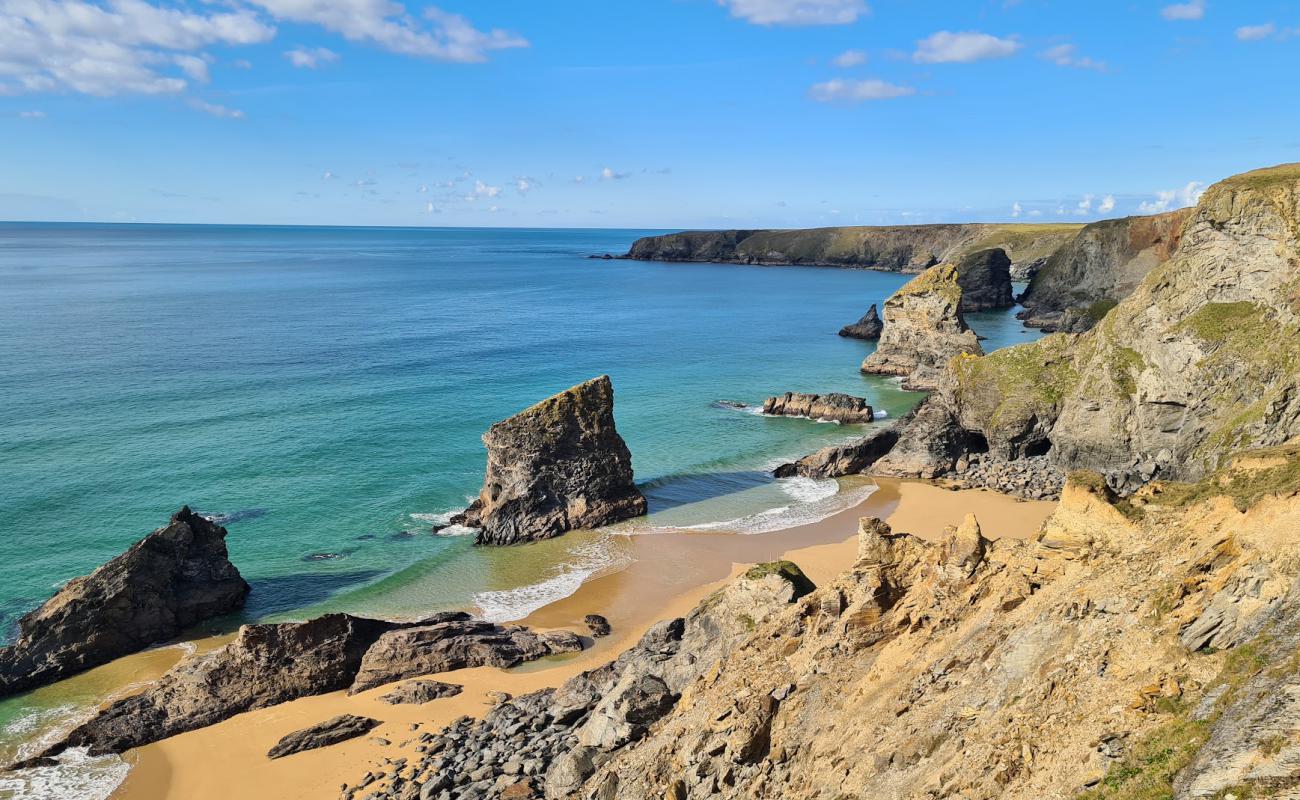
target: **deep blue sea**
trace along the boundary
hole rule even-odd
[[[665,526],[721,527],[753,534],[826,515],[848,503],[834,481],[771,480],[772,465],[863,432],[861,427],[765,417],[719,405],[719,400],[754,404],[785,390],[860,394],[895,418],[919,399],[892,380],[861,376],[857,366],[873,345],[836,336],[836,330],[891,294],[909,276],[833,268],[674,264],[588,259],[591,253],[623,252],[644,230],[421,229],[115,225],[0,224],[0,622],[5,631],[70,577],[87,573],[153,529],[183,504],[226,519],[231,557],[254,588],[242,620],[299,616],[327,608],[402,616],[473,604],[495,619],[516,618],[614,563],[598,537],[563,538],[539,548],[475,549],[467,536],[433,535],[430,524],[461,508],[480,486],[486,457],[479,437],[491,423],[587,378],[607,372],[615,386],[617,426],[632,450],[636,477],[650,500],[651,516],[623,526],[637,532]],[[969,316],[988,349],[1033,338],[1007,311]]]

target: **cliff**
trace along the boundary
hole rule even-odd
[[[1071,240],[1050,257],[1031,281],[1021,300],[1026,310],[1020,314],[1030,326],[1078,333],[1090,328],[1121,300],[1130,295],[1148,272],[1171,257],[1181,242],[1182,226],[1193,212],[1190,208],[1152,216],[1138,216],[1098,222],[1086,226]]]
[[[1010,271],[1011,261],[1005,251],[998,248],[977,251],[963,255],[957,262],[957,281],[962,290],[960,310],[964,312],[1009,308],[1015,304]]]
[[[612,385],[608,376],[600,376],[556,395],[490,427],[483,439],[489,453],[484,485],[477,500],[456,521],[478,529],[477,544],[511,544],[553,537],[573,529],[598,527],[647,513],[646,501],[634,484],[630,452],[614,426]]]
[[[625,257],[643,260],[711,262],[776,265],[816,265],[874,269],[886,271],[917,272],[941,262],[954,261],[966,254],[998,247],[1006,252],[1017,269],[1031,269],[1073,238],[1081,226],[1070,224],[942,224],[907,226],[862,226],[791,230],[692,231],[641,238],[634,243]]]
[[[876,350],[862,362],[861,371],[865,373],[902,376],[905,389],[935,389],[940,374],[949,360],[961,353],[982,354],[976,334],[966,325],[961,313],[962,292],[955,265],[947,264],[929,268],[899,289],[884,304],[884,327]]]
[[[184,507],[169,522],[90,574],[70,581],[39,608],[21,618],[16,643],[0,651],[0,696],[15,693],[50,683],[173,638],[198,622],[242,608],[249,587],[229,559],[225,542],[226,530]]]

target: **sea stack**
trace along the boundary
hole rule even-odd
[[[166,524],[87,576],[73,579],[39,608],[20,619],[16,644],[0,650],[0,697],[45,685],[175,637],[198,622],[242,608],[249,587],[228,557],[225,529],[184,507]]]
[[[863,361],[861,368],[863,373],[903,376],[903,387],[912,390],[932,390],[938,387],[938,379],[949,360],[960,354],[983,355],[976,334],[967,326],[961,313],[962,291],[954,264],[944,264],[929,268],[903,286],[884,303],[885,326],[876,351]]]
[[[855,323],[842,327],[838,333],[840,337],[854,338],[866,340],[875,340],[880,337],[883,327],[883,323],[880,318],[877,310],[877,306],[873,303],[862,317]]]
[[[957,262],[957,281],[962,291],[960,309],[963,313],[1012,307],[1015,301],[1010,272],[1011,260],[1002,248],[994,248],[977,251],[964,256]]]
[[[815,420],[824,420],[845,423],[868,423],[874,420],[873,408],[863,398],[840,393],[830,393],[823,395],[786,392],[782,395],[766,398],[763,407],[763,413],[769,415],[803,417]]]
[[[616,430],[613,413],[613,389],[609,377],[603,375],[566,390],[490,427],[482,438],[489,452],[485,480],[479,497],[455,522],[477,528],[476,544],[505,545],[551,538],[573,529],[598,527],[647,513],[646,500],[634,484],[630,450]]]

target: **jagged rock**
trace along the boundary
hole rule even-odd
[[[876,305],[873,303],[862,317],[855,323],[845,326],[838,331],[838,336],[868,340],[875,340],[879,338],[883,329],[883,323],[879,316]]]
[[[609,376],[600,376],[556,395],[492,426],[483,437],[489,455],[484,486],[477,500],[452,522],[478,528],[476,544],[504,545],[554,537],[574,528],[594,528],[647,513],[646,500],[634,484],[630,452],[615,428],[613,412],[613,391]]]
[[[794,393],[788,392],[782,395],[766,398],[763,407],[763,413],[770,415],[805,417],[816,420],[827,420],[845,423],[870,423],[874,418],[872,407],[862,398],[840,393],[831,393],[823,395]]]
[[[597,614],[589,614],[584,617],[584,622],[588,628],[593,637],[601,637],[608,636],[611,632],[611,626],[607,619],[601,615]]]
[[[1015,304],[1010,273],[1011,260],[1000,247],[978,251],[965,255],[957,262],[957,282],[962,291],[960,309],[963,313],[993,309],[1009,308]]]
[[[422,704],[437,699],[459,695],[463,690],[463,686],[432,680],[414,680],[406,682],[379,697],[380,701],[390,704]]]
[[[226,530],[184,507],[169,522],[87,576],[73,579],[39,608],[20,619],[16,644],[0,650],[0,697],[44,685],[178,636],[185,629],[210,618],[240,609],[250,588],[228,557],[225,541]]]
[[[344,714],[305,729],[293,732],[281,738],[267,753],[268,759],[275,759],[301,752],[320,748],[361,736],[383,723],[368,717]]]
[[[983,354],[976,335],[966,324],[960,310],[962,290],[958,284],[956,266],[946,264],[930,268],[903,286],[886,301],[884,309],[885,326],[876,350],[862,362],[863,373],[902,376],[904,387],[915,390],[935,389],[949,360],[960,354]]]
[[[1025,309],[1020,315],[1028,325],[1051,331],[1082,332],[1090,328],[1119,301],[1130,295],[1147,273],[1170,258],[1178,248],[1184,224],[1193,211],[1189,208],[1151,216],[1138,216],[1097,222],[1085,226],[1075,238],[1052,255],[1034,277],[1021,299]]]
[[[799,476],[814,478],[832,478],[865,472],[880,458],[890,451],[898,441],[898,426],[891,426],[874,431],[867,436],[844,444],[832,445],[801,458],[796,462],[780,465],[772,472],[776,478],[785,478]]]
[[[534,632],[525,627],[510,625],[501,626],[460,615],[459,619],[449,619],[429,625],[415,625],[385,632],[366,651],[349,690],[352,694],[401,679],[469,667],[486,666],[505,668],[552,654],[581,651],[581,640],[569,631]]]

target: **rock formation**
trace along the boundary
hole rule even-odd
[[[16,644],[0,650],[0,696],[39,687],[173,638],[196,623],[240,609],[250,588],[228,558],[225,542],[226,530],[184,507],[169,522],[87,576],[73,579],[39,608],[20,619]]]
[[[612,630],[611,626],[607,619],[603,616],[598,614],[589,614],[584,617],[584,622],[592,636],[598,638],[608,636]]]
[[[840,393],[830,393],[825,395],[792,393],[788,392],[782,395],[766,398],[763,407],[763,413],[769,415],[804,417],[815,420],[824,420],[845,423],[867,423],[872,421],[874,416],[872,407],[862,398]]]
[[[401,704],[422,704],[437,699],[459,695],[463,690],[463,686],[432,680],[413,680],[402,683],[395,689],[381,695],[378,699],[383,702],[394,705]]]
[[[916,390],[934,389],[949,360],[960,354],[983,354],[976,335],[966,324],[960,310],[963,292],[959,285],[956,267],[949,263],[930,268],[906,284],[887,300],[884,307],[885,326],[876,350],[862,362],[863,373],[902,376],[904,388]]]
[[[1147,273],[1170,258],[1180,244],[1183,225],[1192,213],[1192,209],[1181,209],[1162,214],[1101,221],[1087,225],[1075,238],[1052,255],[1031,282],[1022,299],[1025,310],[1021,314],[1028,325],[1051,331],[1082,332],[1090,328],[1121,300],[1130,295]]]
[[[613,391],[609,376],[600,376],[556,395],[490,427],[483,439],[489,454],[484,486],[477,500],[454,521],[478,529],[476,544],[504,545],[554,537],[572,529],[598,527],[647,513],[646,501],[634,483],[630,452],[615,428],[613,412]]]
[[[1009,308],[1015,304],[1010,272],[1011,260],[1000,247],[978,251],[964,255],[957,262],[957,282],[962,291],[960,309],[963,313],[995,309]]]
[[[348,714],[344,714],[305,729],[293,732],[281,738],[267,753],[268,758],[275,759],[305,751],[328,746],[364,735],[383,723],[372,718]]]
[[[896,446],[898,440],[897,425],[878,429],[866,436],[851,442],[828,446],[795,462],[780,465],[773,472],[774,477],[783,478],[798,476],[817,478],[840,477],[864,472]]]
[[[712,262],[777,265],[813,265],[876,269],[886,271],[918,272],[937,263],[956,260],[967,253],[999,247],[1009,255],[1014,266],[1038,264],[1075,236],[1081,225],[940,224],[936,225],[871,227],[867,226],[790,230],[743,230],[682,232],[638,239],[625,257],[643,260]]]
[[[879,317],[876,305],[872,304],[867,311],[857,322],[841,328],[837,335],[844,337],[868,340],[875,340],[879,338],[883,328],[883,323]]]

